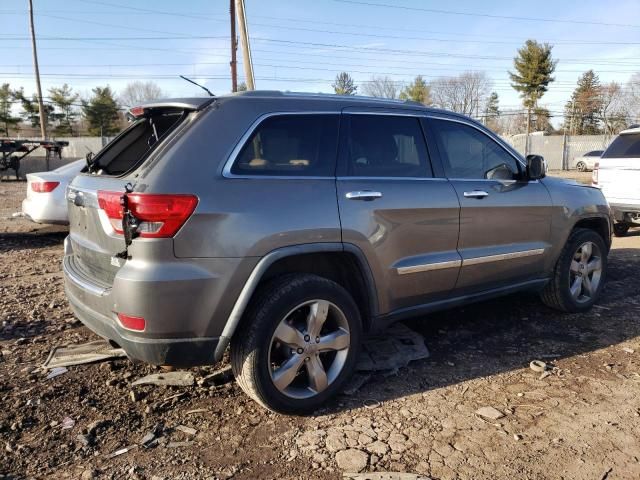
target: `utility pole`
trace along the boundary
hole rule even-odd
[[[525,147],[525,157],[528,155],[529,151],[529,146],[530,126],[531,111],[531,107],[532,106],[528,105],[527,110],[527,119]]]
[[[247,25],[245,11],[244,0],[236,0],[236,8],[243,52],[243,62],[247,87],[248,90],[255,90],[255,85],[254,81],[253,70]]]
[[[236,57],[237,47],[236,24],[236,17],[235,0],[230,0],[230,24],[231,46],[231,59],[230,64],[231,70],[232,88],[232,92],[237,92],[237,64]]]
[[[32,0],[28,0],[29,6],[29,12],[33,59],[35,72],[37,93],[38,97],[39,113],[41,132],[41,136],[44,141],[47,137],[46,124],[46,114],[43,101],[39,70],[37,55],[35,33]],[[48,157],[47,158],[47,170],[49,170]]]

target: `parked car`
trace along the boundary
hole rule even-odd
[[[589,171],[593,170],[596,163],[599,159],[603,152],[602,150],[596,150],[585,153],[584,155],[573,158],[572,168],[573,168],[581,172]]]
[[[36,223],[57,224],[68,224],[67,202],[65,192],[67,185],[86,165],[85,160],[77,160],[52,171],[27,174],[27,194],[22,203],[22,211],[25,216]]]
[[[525,159],[492,132],[468,117],[411,103],[351,96],[308,95],[273,92],[249,92],[230,96],[170,100],[137,107],[130,112],[138,119],[97,155],[91,169],[77,176],[68,187],[71,232],[66,240],[63,266],[67,296],[78,318],[91,329],[126,350],[130,356],[153,364],[185,367],[219,362],[229,345],[233,372],[242,389],[260,404],[275,411],[293,413],[312,412],[342,388],[354,369],[363,334],[401,319],[524,290],[540,291],[545,304],[566,312],[585,312],[597,301],[606,276],[611,227],[609,207],[599,189],[545,176],[543,158],[535,155]]]
[[[615,219],[614,232],[615,236],[625,236],[630,228],[640,226],[640,126],[636,125],[621,132],[613,141],[605,151],[594,169],[592,184],[601,188],[608,201]]]

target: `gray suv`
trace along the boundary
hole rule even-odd
[[[314,410],[343,387],[353,370],[363,334],[402,319],[523,290],[539,290],[545,304],[570,313],[590,309],[603,287],[611,235],[609,206],[598,189],[546,176],[542,157],[530,156],[527,161],[488,129],[464,116],[411,103],[347,96],[296,94],[263,91],[211,98],[174,99],[131,109],[132,125],[102,150],[67,189],[70,225],[63,263],[67,296],[78,318],[93,331],[125,349],[132,358],[155,364],[185,367],[219,362],[229,346],[234,374],[244,391],[265,407],[279,412],[302,413]]]

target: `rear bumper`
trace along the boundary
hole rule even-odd
[[[628,214],[640,214],[640,204],[619,203],[615,202],[609,202],[610,206],[613,216],[616,221],[624,221]]]
[[[73,254],[71,243],[66,239],[65,244],[65,255],[63,259],[63,270],[66,295],[77,318],[92,331],[122,347],[130,357],[152,364],[185,367],[215,364],[222,355],[215,355],[218,344],[225,345],[229,342],[221,334],[228,318],[227,303],[236,298],[229,295],[227,289],[229,280],[236,269],[238,260],[215,259],[208,262],[209,271],[198,266],[206,262],[201,258],[194,263],[187,261],[157,263],[129,260],[119,270],[112,284],[102,283],[87,275]],[[135,331],[126,328],[119,322],[116,311],[145,318],[146,326],[145,331]]]
[[[115,343],[124,349],[130,357],[153,365],[170,365],[178,367],[189,367],[216,363],[214,356],[216,348],[219,342],[219,338],[215,337],[204,338],[170,339],[142,338],[129,335],[127,331],[119,326],[110,318],[90,309],[75,295],[77,291],[71,280],[65,275],[65,288],[68,299],[76,317],[86,326],[95,333],[102,337]]]
[[[57,224],[68,224],[68,215],[66,205],[61,206],[53,202],[53,200],[36,199],[32,198],[25,198],[22,203],[22,212],[27,218],[36,223]]]

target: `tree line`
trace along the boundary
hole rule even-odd
[[[92,88],[89,98],[83,98],[66,83],[60,87],[53,87],[48,90],[48,95],[44,102],[44,108],[47,130],[53,136],[76,136],[80,134],[86,134],[94,136],[111,136],[123,129],[126,124],[125,111],[129,107],[166,96],[155,82],[143,82],[137,81],[128,84],[118,96],[109,86]],[[37,95],[26,96],[23,88],[12,89],[10,83],[5,83],[0,86],[0,136],[9,136],[13,133],[18,134],[24,131],[40,129],[40,110]]]
[[[596,73],[591,69],[579,77],[576,87],[564,109],[564,121],[560,130],[556,132],[550,121],[553,113],[539,104],[550,84],[556,80],[553,75],[558,62],[552,58],[552,45],[529,40],[518,50],[514,59],[513,70],[508,72],[512,87],[519,93],[522,100],[522,109],[512,111],[500,109],[499,94],[492,90],[492,81],[483,71],[467,71],[455,76],[443,76],[428,82],[420,74],[409,84],[405,85],[386,76],[374,76],[359,86],[347,72],[338,73],[332,85],[336,94],[356,95],[359,87],[364,95],[375,97],[415,101],[422,104],[452,111],[480,119],[491,128],[501,134],[525,133],[529,131],[543,131],[547,133],[564,133],[576,135],[593,134],[615,134],[635,121],[640,114],[640,73],[636,73],[625,86],[615,82],[601,84]]]

